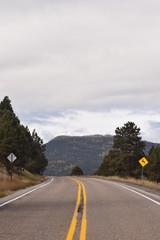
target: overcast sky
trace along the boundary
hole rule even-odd
[[[142,139],[160,143],[160,20],[160,0],[154,0],[62,0],[0,0],[0,101],[7,95],[11,100],[15,112],[23,124],[28,126],[31,131],[35,128],[40,136],[46,142],[58,135],[114,134],[115,129],[122,126],[128,121],[132,121],[141,128]]]

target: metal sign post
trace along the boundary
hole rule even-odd
[[[6,158],[10,161],[10,165],[11,169],[10,167],[11,171],[11,182],[12,180],[12,163],[18,158],[12,153]]]
[[[142,165],[142,169],[141,178],[143,181],[143,171],[144,167]]]

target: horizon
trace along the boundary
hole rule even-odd
[[[81,138],[86,137],[97,137],[95,136],[100,137],[108,137],[106,136],[110,137],[114,137],[116,135],[108,134],[104,135],[100,134],[93,134],[89,135],[59,135],[55,136],[52,140],[51,138],[48,142],[44,143],[47,144],[51,141],[55,139],[60,137],[71,138],[73,137],[78,138],[83,137]],[[160,144],[160,142],[156,142],[148,141],[144,139],[141,139],[142,141],[155,144]]]

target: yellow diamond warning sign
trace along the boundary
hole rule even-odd
[[[143,158],[139,160],[139,162],[142,166],[143,167],[148,164],[148,162],[146,158],[144,156]]]

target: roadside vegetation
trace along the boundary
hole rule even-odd
[[[144,179],[139,179],[128,177],[129,178],[124,178],[116,176],[111,176],[107,177],[103,176],[95,176],[97,175],[93,176],[99,179],[102,179],[118,182],[129,184],[131,185],[143,187],[153,190],[160,192],[160,184],[157,184],[157,183],[150,180]]]
[[[25,170],[23,171],[14,171],[12,181],[11,180],[11,179],[4,167],[1,166],[0,169],[0,198],[4,197],[20,189],[22,189],[38,184],[46,180],[46,178],[47,177],[36,174],[32,174]]]
[[[13,191],[20,189],[37,184],[46,179],[42,175],[48,163],[48,162],[45,156],[45,146],[42,139],[38,135],[34,129],[31,134],[28,127],[21,124],[12,107],[11,102],[7,95],[0,103],[0,197],[3,197],[9,194]],[[8,156],[12,153],[16,156],[16,160],[12,163],[8,160]]]
[[[14,168],[21,169],[25,169],[32,173],[37,174],[42,174],[47,166],[48,162],[45,156],[45,146],[42,139],[38,135],[34,129],[31,134],[28,127],[21,124],[19,119],[15,114],[12,107],[10,99],[6,96],[0,103],[0,164],[4,165],[9,174],[11,170],[11,164],[7,158],[12,152],[17,158],[12,164]]]
[[[73,176],[82,176],[83,175],[83,171],[82,170],[79,166],[75,166],[72,170],[72,171],[70,175]]]
[[[158,184],[160,181],[160,147],[152,147],[149,152],[148,156],[145,156],[144,149],[145,151],[145,142],[141,139],[140,128],[137,127],[134,122],[127,122],[121,128],[117,127],[115,131],[115,135],[113,141],[113,146],[111,150],[110,150],[99,168],[95,173],[95,175],[110,177],[111,176],[116,176],[121,177],[126,179],[133,178],[137,179],[136,182],[141,178],[142,167],[138,161],[143,157],[147,157],[148,163],[143,169],[143,177],[145,180],[149,180]],[[143,183],[139,180],[140,184],[145,184],[143,179]],[[146,182],[147,185],[150,185],[149,182]]]

